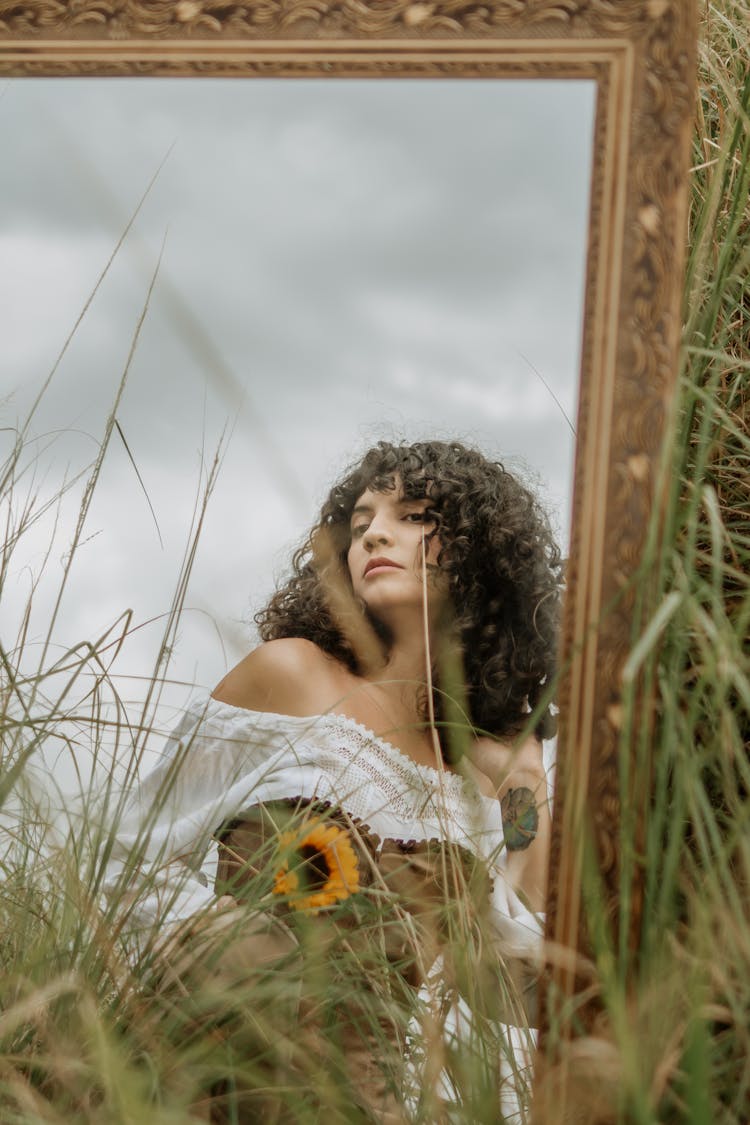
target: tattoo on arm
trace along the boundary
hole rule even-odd
[[[501,800],[502,820],[506,846],[509,851],[524,851],[535,839],[539,823],[538,809],[533,792],[527,786],[514,789],[509,789]]]

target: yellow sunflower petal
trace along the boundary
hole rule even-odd
[[[346,830],[336,824],[322,821],[319,817],[311,817],[295,832],[281,833],[279,840],[280,847],[288,852],[312,848],[323,857],[327,871],[326,881],[320,889],[309,894],[293,897],[300,888],[299,875],[294,871],[289,872],[289,863],[285,860],[274,878],[274,893],[290,896],[290,905],[296,910],[317,910],[344,900],[360,887],[359,860]]]

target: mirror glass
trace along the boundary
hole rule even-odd
[[[13,648],[34,578],[39,578],[22,657],[29,669],[40,659],[86,478],[74,479],[94,459],[127,362],[129,377],[54,628],[52,653],[101,634],[128,608],[131,632],[111,669],[116,689],[128,704],[143,698],[203,489],[219,449],[221,463],[206,513],[168,675],[167,703],[181,707],[192,690],[209,688],[255,643],[252,615],[266,600],[340,470],[379,438],[459,438],[521,471],[541,491],[564,547],[567,540],[581,334],[595,82],[547,81],[25,79],[6,83],[0,103],[4,155],[0,176],[3,215],[1,292],[3,357],[0,393],[6,450],[50,371],[144,193],[140,210],[70,342],[29,428],[15,502],[35,494],[40,515],[18,547],[5,588],[2,629]],[[42,511],[65,479],[71,484],[59,504]],[[60,777],[75,776],[61,754]]]

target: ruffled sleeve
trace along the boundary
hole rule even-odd
[[[300,749],[269,716],[230,707],[210,698],[190,706],[172,733],[156,768],[128,793],[119,821],[110,834],[110,850],[103,887],[106,910],[117,919],[122,930],[142,948],[158,927],[180,922],[205,908],[215,898],[209,852],[213,834],[225,821],[258,800],[254,794],[265,789],[282,768],[293,768]]]
[[[490,907],[491,917],[499,951],[504,957],[521,958],[541,967],[544,923],[544,914],[531,912],[525,905],[501,872],[499,877],[495,879]]]

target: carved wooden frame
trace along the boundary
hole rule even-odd
[[[609,911],[617,918],[620,719],[621,674],[630,644],[636,570],[654,500],[655,470],[664,431],[666,409],[676,376],[696,29],[694,0],[242,0],[67,0],[0,0],[0,74],[16,76],[115,75],[373,77],[377,76],[593,78],[598,84],[580,397],[568,593],[565,605],[557,798],[554,818],[548,936],[565,948],[586,948],[580,921],[583,843],[592,831]],[[558,967],[551,974],[560,998],[573,988],[573,973]]]

